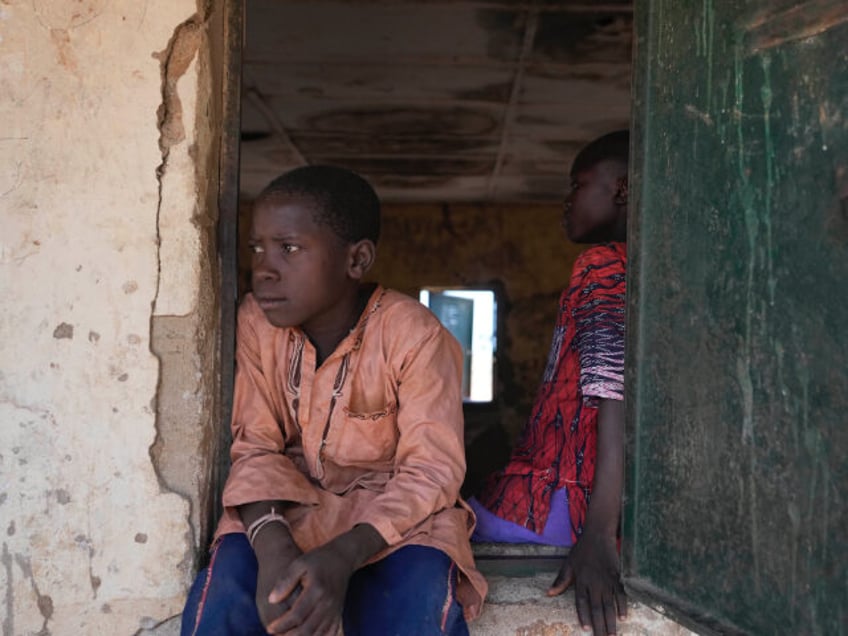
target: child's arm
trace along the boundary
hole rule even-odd
[[[555,596],[574,583],[578,617],[584,627],[592,626],[595,636],[605,636],[616,633],[616,606],[620,616],[626,615],[626,601],[620,579],[620,568],[617,547],[617,533],[622,499],[624,455],[624,414],[623,401],[625,289],[623,256],[615,245],[592,247],[582,254],[575,264],[570,285],[573,306],[571,310],[575,330],[574,341],[579,357],[580,369],[579,386],[586,407],[597,406],[597,429],[595,471],[581,536],[570,552],[548,594]]]
[[[296,505],[313,505],[319,503],[315,487],[284,453],[286,445],[275,404],[273,388],[267,379],[261,355],[262,345],[257,325],[262,323],[261,308],[248,296],[239,309],[236,357],[237,369],[235,382],[232,427],[231,468],[223,493],[224,507],[237,511],[245,529],[272,509],[279,514]],[[283,523],[274,522],[266,525],[255,536],[253,544],[259,567],[259,576],[256,600],[263,624],[267,624],[286,609],[271,606],[267,599],[274,584],[301,552]]]
[[[373,527],[366,525],[357,526],[326,545],[304,554],[294,541],[285,523],[273,522],[264,525],[253,537],[252,544],[258,565],[256,603],[263,624],[270,633],[285,633],[296,628],[307,634],[335,633],[340,623],[348,578],[371,557],[385,547],[385,543]],[[271,511],[282,513],[290,503],[279,501],[264,501],[239,506],[239,513],[247,529]],[[304,587],[300,585],[301,580],[310,582]]]
[[[616,613],[623,618],[626,614],[626,600],[620,578],[620,567],[617,546],[617,531],[622,499],[624,455],[624,410],[622,401],[614,399],[601,399],[598,406],[598,432],[596,465],[592,493],[588,507],[582,535],[570,552],[547,595],[557,595],[574,584],[578,617],[585,630],[592,626],[594,636],[605,636],[616,633]]]

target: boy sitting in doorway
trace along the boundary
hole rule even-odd
[[[226,512],[218,527],[209,564],[192,586],[183,616],[182,635],[336,634],[342,625],[347,636],[385,634],[468,634],[465,619],[479,615],[487,584],[474,565],[468,538],[474,517],[458,496],[465,470],[461,384],[461,354],[458,344],[427,309],[411,298],[361,281],[374,261],[380,222],[380,204],[370,184],[354,173],[327,165],[295,169],[272,182],[255,201],[250,236],[252,255],[252,293],[246,296],[239,310],[232,430],[232,467],[222,496]]]
[[[626,615],[626,601],[621,583],[617,541],[623,482],[624,426],[623,391],[628,144],[628,131],[617,131],[591,142],[575,158],[571,172],[571,189],[565,203],[563,224],[570,240],[579,243],[601,243],[584,251],[575,263],[568,288],[562,294],[549,357],[530,418],[506,467],[489,478],[478,498],[468,501],[479,518],[473,541],[528,542],[572,547],[547,595],[555,596],[574,584],[578,617],[584,627],[592,626],[595,636],[616,634],[616,615]]]

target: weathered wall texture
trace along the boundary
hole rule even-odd
[[[471,636],[574,636],[592,634],[582,629],[575,609],[573,593],[569,590],[562,596],[550,598],[545,593],[556,574],[545,572],[533,576],[515,577],[489,576],[490,592],[480,618],[470,625]],[[692,632],[651,608],[631,601],[628,607],[628,618],[617,625],[619,636],[695,636]]]
[[[0,239],[0,453],[0,591],[2,634],[132,634],[179,611],[193,562],[197,533],[188,530],[200,515],[203,430],[213,408],[214,326],[210,290],[208,188],[203,180],[214,153],[214,124],[195,125],[195,110],[214,116],[205,103],[211,90],[207,60],[209,8],[199,9],[193,0],[34,0],[0,0],[0,206],[3,230]],[[174,378],[157,401],[157,385],[165,379],[160,369],[170,369]],[[180,467],[170,460],[166,448],[180,442]]]

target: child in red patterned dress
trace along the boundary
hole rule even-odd
[[[479,522],[472,540],[573,546],[548,594],[554,596],[574,585],[578,617],[585,628],[592,626],[595,636],[616,634],[616,616],[626,615],[626,601],[621,583],[617,541],[623,484],[624,442],[623,374],[624,356],[628,131],[617,131],[591,142],[576,156],[571,172],[571,190],[566,199],[563,222],[568,238],[575,242],[597,244],[581,254],[573,269],[570,284],[562,294],[549,357],[530,418],[508,464],[503,470],[489,477],[479,497],[470,501]]]

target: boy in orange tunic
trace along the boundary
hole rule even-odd
[[[183,615],[182,634],[295,634],[307,636],[337,633],[343,622],[345,634],[468,634],[465,619],[479,614],[487,584],[475,568],[468,540],[474,517],[458,496],[465,470],[461,384],[461,353],[456,341],[427,309],[411,298],[361,281],[374,260],[379,228],[379,201],[368,183],[349,171],[326,166],[311,166],[291,171],[271,183],[256,200],[250,234],[253,291],[243,300],[238,317],[237,372],[234,397],[232,467],[223,495],[225,514],[218,527],[209,567],[196,578]]]

